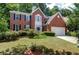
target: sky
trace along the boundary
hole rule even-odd
[[[66,8],[73,7],[75,6],[71,3],[48,3],[47,6],[48,7],[51,9],[54,8],[52,7],[56,5],[60,8]]]

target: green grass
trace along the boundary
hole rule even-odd
[[[58,38],[54,37],[48,37],[41,39],[30,39],[26,37],[22,38],[20,38],[20,39],[16,41],[6,42],[0,43],[0,51],[2,51],[8,48],[9,48],[19,45],[17,44],[25,45],[29,46],[30,45],[33,43],[39,45],[43,45],[49,48],[51,48],[55,50],[59,50],[60,51],[64,49],[67,51],[75,52],[79,52],[79,47],[78,49],[76,45],[71,43]]]

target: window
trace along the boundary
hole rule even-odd
[[[27,15],[26,17],[26,21],[27,19],[29,22],[30,16]]]
[[[30,20],[30,16],[26,15],[24,15],[24,20],[28,20],[29,21]]]
[[[40,15],[36,15],[35,18],[38,23],[41,19],[41,16]]]
[[[26,20],[26,15],[24,15],[24,20]]]
[[[24,25],[24,29],[29,29],[31,27],[28,25]]]
[[[37,16],[37,20],[39,23],[40,19],[39,16]]]
[[[13,30],[15,30],[15,24],[13,24]]]
[[[30,20],[30,16],[28,16],[28,22]]]
[[[20,30],[19,29],[19,26],[18,25],[14,25],[16,26],[16,31]]]
[[[16,20],[20,19],[20,15],[16,14],[15,17]]]
[[[29,29],[31,27],[28,25],[26,25],[26,29]]]

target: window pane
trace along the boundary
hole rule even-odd
[[[19,28],[17,24],[16,26],[16,30],[17,32]]]
[[[26,15],[24,15],[24,20],[26,20]]]
[[[26,29],[29,29],[31,27],[28,25],[26,25]]]
[[[28,20],[28,16],[26,16],[26,20]]]
[[[26,19],[27,20],[29,21],[30,18],[27,14]]]
[[[16,20],[20,19],[20,15],[16,14],[15,17]]]
[[[38,23],[40,19],[38,15],[37,18]]]

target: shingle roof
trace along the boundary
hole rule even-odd
[[[46,24],[48,24],[53,20],[55,16],[59,14],[63,20],[64,20],[60,12],[55,13],[57,14],[52,15],[49,19]]]
[[[10,11],[10,13],[22,14],[25,15],[30,15],[30,13],[21,12],[17,11]]]

